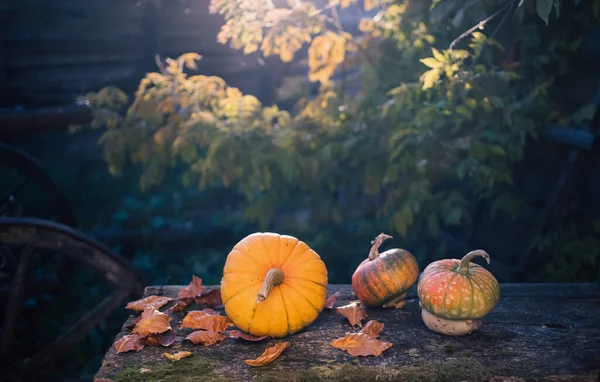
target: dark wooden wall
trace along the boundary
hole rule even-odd
[[[155,54],[165,57],[174,57],[187,52],[199,52],[204,58],[199,64],[199,73],[221,76],[232,85],[257,96],[266,102],[271,102],[274,81],[277,81],[280,67],[275,61],[264,62],[255,55],[246,56],[216,42],[216,36],[223,22],[222,18],[208,13],[209,0],[0,0],[0,107],[36,107],[72,103],[77,96],[112,84],[132,92],[146,72],[156,70]]]

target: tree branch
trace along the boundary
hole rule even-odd
[[[454,46],[463,39],[470,35],[470,34],[478,29],[483,29],[484,26],[503,12],[512,7],[514,0],[509,0],[505,5],[493,14],[472,27],[470,29],[463,33],[454,40],[453,40],[449,46],[449,50],[452,51]],[[508,13],[506,14],[510,13],[510,9]]]
[[[508,10],[504,15],[496,27],[489,39],[494,39],[496,35],[500,29],[506,21],[513,10],[515,2],[515,0],[511,0],[510,2],[510,6]]]

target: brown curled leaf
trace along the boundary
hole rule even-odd
[[[239,330],[229,330],[228,334],[230,338],[243,339],[247,341],[252,341],[254,342],[261,341],[271,336],[266,335],[258,337],[245,333]]]
[[[117,354],[120,353],[132,351],[138,352],[144,348],[144,344],[142,344],[140,340],[143,338],[143,335],[137,334],[130,334],[124,336],[115,342],[114,345]]]
[[[244,360],[244,364],[245,363],[251,366],[257,367],[262,366],[269,364],[278,358],[285,349],[292,344],[289,342],[283,342],[275,345],[266,349],[261,356],[253,360]]]
[[[345,337],[337,339],[331,342],[332,346],[345,351],[354,356],[370,356],[368,355],[378,356],[391,347],[392,343],[379,340],[363,333],[347,333]]]
[[[159,311],[152,307],[147,307],[142,314],[139,322],[137,323],[132,332],[133,333],[145,335],[161,333],[171,329],[170,323],[171,317]]]
[[[212,331],[199,330],[191,333],[184,340],[188,340],[195,344],[201,344],[205,346],[209,346],[214,344],[225,339],[226,337],[219,333]]]
[[[196,297],[195,302],[198,304],[205,304],[210,306],[214,308],[223,308],[223,303],[221,298],[221,294],[220,287],[218,287],[213,289],[205,290],[199,295],[201,296]]]
[[[141,316],[138,316],[129,324],[125,326],[127,330],[128,329],[130,330],[132,329],[138,324],[141,319]]]
[[[183,329],[188,328],[197,330],[201,329],[214,331],[217,332],[221,332],[225,331],[228,327],[233,326],[233,323],[228,317],[224,316],[208,314],[207,312],[201,311],[190,311],[185,317],[180,327]]]
[[[159,334],[150,335],[142,339],[142,343],[148,346],[159,346],[168,347],[172,345],[175,341],[176,337],[176,332],[173,330],[169,330]]]
[[[192,303],[193,299],[189,298],[184,298],[186,299],[182,299],[178,300],[176,304],[171,308],[173,312],[178,312],[183,310],[189,306]]]
[[[361,322],[361,321],[367,317],[366,313],[359,302],[352,302],[352,303],[336,308],[337,312],[347,318],[351,325],[355,326]]]
[[[324,307],[328,309],[333,309],[337,298],[339,296],[340,292],[335,292],[335,293],[326,299]]]
[[[126,305],[126,309],[143,312],[146,307],[152,307],[156,309],[159,309],[173,299],[169,297],[154,295],[152,295],[145,298],[130,302]]]
[[[375,320],[369,320],[364,326],[360,332],[368,335],[374,338],[378,338],[380,334],[383,329],[385,324],[379,322]]]
[[[192,280],[188,286],[181,289],[178,294],[178,299],[189,298],[195,298],[201,294],[204,289],[202,285],[202,280],[196,276],[192,276]]]
[[[200,311],[210,315],[219,315],[221,314],[217,311],[211,308],[205,308]]]

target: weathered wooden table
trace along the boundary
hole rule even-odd
[[[140,381],[164,380],[169,381],[321,381],[337,380],[354,381],[465,381],[503,380],[600,381],[600,287],[596,284],[502,284],[500,304],[486,319],[480,330],[466,337],[446,337],[429,331],[422,322],[414,286],[404,309],[367,309],[368,319],[375,319],[385,324],[381,338],[394,344],[379,357],[354,357],[329,345],[331,341],[353,331],[346,319],[332,310],[325,310],[314,324],[297,334],[286,338],[291,344],[276,361],[263,367],[250,367],[242,362],[246,359],[255,359],[268,347],[280,341],[271,339],[259,342],[249,342],[230,338],[209,347],[183,342],[179,348],[146,347],[142,351],[116,354],[113,347],[109,350],[95,380]],[[350,285],[330,285],[330,294],[340,291],[336,307],[355,300]],[[151,286],[146,289],[145,295],[155,294],[175,297],[182,286]],[[171,353],[182,350],[194,352],[191,357],[172,363],[161,358],[161,354],[166,351]],[[172,327],[178,327],[185,313],[173,313]],[[180,328],[177,332],[177,345],[192,330]],[[131,331],[125,328],[134,320],[133,314],[124,325],[117,339]]]

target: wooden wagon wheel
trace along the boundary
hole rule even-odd
[[[2,217],[0,221],[0,244],[21,247],[21,251],[18,262],[8,303],[5,308],[0,344],[0,369],[13,371],[9,374],[16,380],[27,380],[32,378],[62,354],[66,348],[80,340],[95,326],[123,303],[126,298],[132,294],[141,295],[144,284],[141,277],[128,263],[102,244],[64,225],[44,220],[31,218],[10,218]],[[37,352],[25,363],[17,362],[12,352],[16,327],[25,292],[25,281],[29,273],[32,259],[36,249],[48,250],[65,254],[67,258],[95,271],[112,285],[113,289],[112,293],[56,339]]]
[[[53,220],[72,227],[77,224],[67,198],[46,172],[36,158],[23,151],[12,146],[0,143],[0,171],[3,175],[0,184],[0,217],[19,217],[26,216]],[[0,269],[6,272],[8,263],[16,263],[16,256],[0,248]],[[62,262],[58,274],[58,279],[66,279],[71,277],[72,270],[70,262]],[[31,207],[34,203],[38,205],[42,204],[46,207],[45,211]],[[32,189],[38,192],[28,199],[26,193]]]
[[[57,221],[72,227],[76,225],[76,221],[67,199],[63,192],[58,188],[40,164],[37,159],[25,152],[12,146],[0,143],[0,164],[15,173],[16,179],[9,180],[3,179],[4,184],[0,193],[0,216],[32,216],[30,212],[21,210],[27,206],[21,205],[20,195],[28,185],[33,184],[44,192],[47,204],[52,207],[52,214],[49,216],[41,216],[37,213],[35,216]]]

